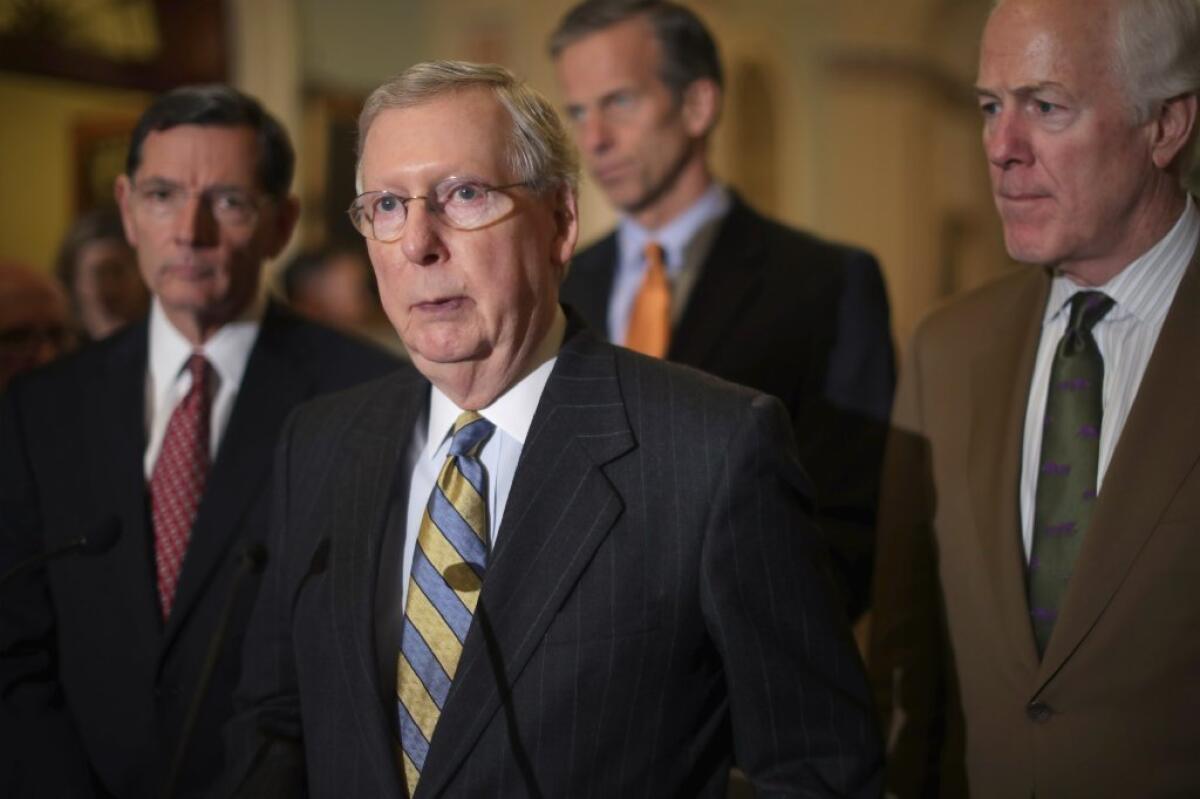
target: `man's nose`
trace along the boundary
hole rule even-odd
[[[1032,163],[1032,149],[1030,145],[1028,128],[1026,122],[1020,114],[1012,110],[1006,109],[999,112],[986,123],[984,129],[984,144],[986,157],[994,166],[1004,169],[1017,165]]]
[[[411,263],[421,266],[429,266],[444,260],[447,255],[445,245],[441,237],[438,223],[428,206],[428,199],[418,197],[408,200],[406,217],[401,235],[401,247],[405,256]]]
[[[610,125],[602,113],[594,112],[586,115],[578,124],[580,148],[587,153],[602,153],[612,145],[612,131]]]
[[[211,204],[207,198],[199,194],[193,194],[188,196],[177,212],[174,220],[176,237],[179,242],[191,246],[211,246],[217,242],[218,224],[212,210]]]

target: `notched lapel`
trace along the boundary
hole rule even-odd
[[[614,231],[586,250],[572,265],[563,288],[563,300],[576,308],[598,336],[604,339],[608,339],[608,303],[618,266],[617,236]]]
[[[754,231],[756,220],[747,206],[736,195],[729,213],[722,222],[711,251],[704,261],[682,317],[673,333],[668,359],[702,368],[711,351],[725,339],[727,330],[742,317],[745,306],[762,289],[763,237]]]
[[[375,639],[375,599],[381,549],[394,480],[401,479],[397,471],[411,439],[416,421],[428,403],[429,384],[413,372],[405,371],[393,376],[352,414],[343,439],[334,446],[336,455],[328,468],[330,488],[316,492],[333,504],[319,511],[337,522],[340,532],[332,535],[330,575],[332,582],[332,604],[337,637],[335,643],[354,705],[353,716],[357,721],[364,741],[383,744],[367,748],[366,752],[379,776],[377,784],[394,786],[391,795],[404,796],[391,745],[391,726],[380,698],[390,693],[380,685]]]
[[[1029,618],[1019,508],[1019,486],[1024,425],[1029,389],[1050,281],[1040,274],[1029,278],[1016,294],[1005,318],[1023,320],[1011,330],[1011,338],[1003,338],[973,360],[971,372],[971,417],[968,456],[968,479],[976,528],[980,537],[980,551],[991,585],[999,617],[1003,620],[1010,647],[1031,677],[1037,668],[1037,654]]]
[[[434,736],[417,793],[422,796],[438,794],[470,753],[483,730],[497,712],[505,713],[510,736],[522,734],[508,700],[511,686],[544,639],[544,633],[623,510],[623,502],[604,473],[602,467],[635,447],[616,377],[613,350],[597,345],[589,333],[577,333],[563,349],[539,406],[523,452],[476,613],[447,703]]]
[[[154,641],[162,632],[153,551],[153,531],[149,519],[149,502],[143,463],[145,447],[145,394],[147,351],[147,327],[144,321],[111,355],[97,376],[96,384],[87,389],[90,395],[102,398],[95,407],[99,415],[87,428],[103,432],[105,443],[93,455],[103,461],[94,467],[96,474],[105,476],[108,496],[113,497],[113,511],[117,516],[121,533],[112,552],[104,557],[111,558],[111,573],[121,575],[118,591],[125,597],[121,612],[110,617],[124,619],[140,628],[141,632],[127,640]]]
[[[1200,458],[1200,416],[1195,409],[1200,390],[1200,374],[1195,361],[1200,348],[1200,254],[1198,250],[1178,288],[1102,484],[1101,492],[1039,674],[1042,685],[1056,673],[1098,620],[1156,528],[1158,521]]]

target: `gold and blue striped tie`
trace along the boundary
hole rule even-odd
[[[488,551],[488,523],[486,474],[478,455],[495,426],[474,412],[466,411],[456,419],[449,451],[422,517],[410,573],[397,678],[398,709],[403,769],[410,797],[414,793],[434,731],[454,677],[481,588]]]

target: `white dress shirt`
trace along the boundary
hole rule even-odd
[[[634,301],[646,271],[645,248],[650,241],[657,243],[663,248],[664,264],[671,287],[671,315],[673,324],[679,321],[692,287],[715,239],[719,224],[732,206],[728,191],[722,185],[714,183],[693,205],[657,230],[649,230],[628,217],[623,217],[617,229],[618,263],[609,300],[608,316],[609,338],[613,343],[624,344]]]
[[[202,354],[211,365],[213,372],[210,388],[213,394],[210,422],[210,459],[215,460],[220,441],[228,423],[265,310],[265,297],[260,296],[238,319],[223,326],[200,347],[194,347],[168,320],[157,297],[153,300],[150,311],[145,403],[147,442],[144,458],[144,472],[148,481],[161,448],[169,420],[175,408],[191,388],[192,378],[185,366],[193,353]]]
[[[1200,216],[1190,196],[1182,215],[1166,236],[1102,287],[1081,287],[1062,275],[1054,277],[1046,307],[1025,418],[1020,496],[1023,542],[1027,559],[1031,551],[1034,510],[1045,406],[1054,352],[1068,324],[1070,298],[1080,291],[1099,290],[1116,302],[1107,315],[1092,330],[1104,363],[1103,408],[1096,489],[1100,490],[1107,469],[1172,301],[1200,240]]]
[[[487,474],[488,552],[494,549],[523,446],[545,386],[556,362],[565,331],[565,317],[560,309],[551,328],[534,357],[537,367],[478,413],[496,426],[478,455]],[[401,580],[403,603],[407,600],[408,583],[422,517],[450,446],[454,422],[463,411],[438,388],[432,386],[427,413],[418,421],[406,458],[411,474],[408,498]]]

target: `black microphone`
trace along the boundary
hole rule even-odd
[[[74,554],[89,556],[101,554],[110,549],[120,537],[121,533],[119,521],[114,515],[104,519],[92,532],[72,538],[54,548],[37,554],[18,563],[6,571],[0,578],[0,589],[18,575],[34,569],[56,559]]]
[[[235,606],[239,589],[246,576],[260,574],[266,566],[267,550],[261,543],[247,543],[242,549],[240,559],[210,643],[172,760],[163,795],[164,799],[171,799],[175,794],[175,790],[190,742],[217,663],[222,652]]]

